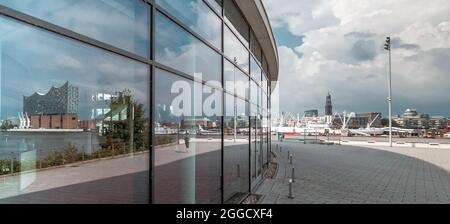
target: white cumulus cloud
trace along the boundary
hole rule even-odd
[[[265,0],[268,13],[274,27],[287,29],[292,35],[303,36],[303,43],[295,48],[289,48],[285,46],[278,46],[280,59],[279,102],[280,110],[295,113],[302,113],[305,109],[317,108],[323,111],[326,92],[331,91],[336,111],[352,111],[359,112],[380,111],[386,115],[387,108],[388,64],[388,55],[383,48],[385,37],[391,35],[393,44],[392,61],[393,65],[394,113],[400,113],[408,107],[417,108],[420,112],[450,116],[450,104],[448,82],[450,78],[450,1],[446,0],[330,0],[326,1],[312,0]]]

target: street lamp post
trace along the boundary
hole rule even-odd
[[[392,75],[391,56],[391,41],[390,37],[386,37],[385,50],[387,50],[389,53],[389,94],[388,98],[389,112],[389,142],[391,148],[392,146],[392,77],[391,79]]]

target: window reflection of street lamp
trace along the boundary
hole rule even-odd
[[[384,48],[386,50],[389,52],[389,94],[388,98],[389,112],[389,142],[391,148],[392,146],[392,83],[392,78],[391,57],[391,41],[390,37],[386,37],[386,40]]]
[[[234,99],[234,141],[236,144],[237,136],[237,100],[236,96],[233,95]],[[234,57],[234,75],[233,73],[234,79],[234,93],[235,95],[237,91],[236,84],[236,73],[237,59],[238,58]]]

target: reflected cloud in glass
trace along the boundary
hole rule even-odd
[[[211,43],[214,46],[221,51],[221,41],[222,25],[221,21],[217,15],[213,13],[209,7],[201,0],[156,0],[157,4],[184,23],[187,26]]]
[[[150,6],[142,1],[130,0],[100,0],[96,1],[88,0],[79,0],[75,1],[71,0],[0,0],[0,4],[40,19],[60,26],[106,43],[123,49],[149,59],[150,45],[149,29],[150,21]]]
[[[177,69],[193,77],[195,73],[201,73],[204,81],[216,81],[221,82],[221,59],[220,55],[178,26],[173,23],[166,17],[159,12],[156,16],[156,51],[155,60],[160,63]]]
[[[149,66],[97,48],[29,26],[8,18],[0,17],[0,110],[2,125],[0,135],[0,163],[14,159],[14,172],[18,172],[58,166],[118,155],[127,155],[138,151],[143,152],[149,150],[148,134],[149,108],[148,94],[149,90]],[[122,162],[123,166],[114,166],[115,174],[94,168],[89,171],[78,173],[75,177],[63,169],[54,171],[64,175],[70,182],[58,181],[53,177],[39,173],[33,181],[26,183],[30,187],[9,189],[9,195],[0,195],[0,199],[25,194],[31,189],[37,192],[48,192],[70,184],[82,184],[88,180],[97,181],[123,174],[133,175],[139,172],[148,170],[148,157],[143,154],[135,158],[124,156]],[[122,196],[121,200],[131,203],[148,201],[148,192],[140,191],[133,181],[122,180],[123,190],[114,193]],[[86,195],[93,196],[86,190],[71,194],[69,203],[86,203]],[[96,203],[113,202],[117,197],[98,197]],[[139,190],[144,198],[135,199],[132,195]],[[22,180],[13,178],[12,183],[21,185]],[[0,191],[4,190],[5,185],[0,184]]]

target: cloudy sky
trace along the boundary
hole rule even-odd
[[[276,91],[274,102],[283,111],[302,114],[305,109],[317,108],[323,115],[326,96],[329,90],[333,98],[334,112],[365,112],[378,111],[387,116],[388,68],[388,55],[383,48],[385,37],[391,35],[393,46],[393,114],[400,114],[407,108],[415,108],[422,113],[450,116],[450,1],[445,0],[276,0],[264,0],[270,17],[277,41],[280,60],[280,74],[279,85]]]

